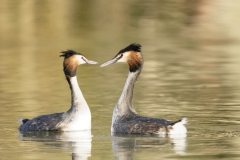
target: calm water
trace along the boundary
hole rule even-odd
[[[210,2],[202,0],[196,1],[156,1],[152,0],[142,2],[126,0],[112,3],[105,1],[40,1],[6,1],[0,0],[0,126],[0,159],[90,159],[94,160],[103,159],[135,159],[139,160],[148,159],[240,159],[240,66],[240,57],[239,8],[240,2],[232,1],[214,0]],[[146,116],[177,120],[182,117],[189,117],[187,137],[170,137],[119,135],[111,135],[110,130],[112,111],[120,95],[128,73],[128,66],[124,64],[117,64],[102,68],[97,65],[84,65],[80,66],[77,73],[80,87],[91,109],[92,115],[92,130],[84,132],[69,132],[63,133],[41,132],[19,133],[17,118],[31,118],[43,114],[66,111],[70,106],[70,91],[62,71],[62,64],[63,58],[59,58],[59,52],[68,49],[74,49],[84,54],[88,58],[102,63],[112,58],[119,50],[133,42],[141,43],[145,61],[143,70],[136,84],[134,94],[134,105],[138,113]]]

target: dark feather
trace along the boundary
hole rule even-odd
[[[24,124],[28,121],[30,120],[28,119],[22,119],[22,123]]]
[[[124,117],[124,118],[117,120],[117,122],[115,122],[113,126],[114,130],[116,133],[135,134],[158,134],[159,132],[163,132],[167,133],[168,131],[169,126],[171,126],[172,122],[163,119],[153,118],[144,117],[137,115],[133,116],[132,116],[129,118]]]
[[[73,55],[84,55],[80,53],[73,50],[65,50],[67,51],[62,51],[59,53],[63,53],[59,56],[62,57],[67,58],[72,56]]]
[[[119,54],[130,51],[141,52],[141,45],[136,43],[133,43],[131,44],[125,48],[121,50],[120,50],[118,54]]]
[[[45,115],[39,116],[30,120],[27,121],[19,127],[19,130],[22,131],[41,131],[56,130],[60,130],[60,128],[56,128],[57,124],[63,120],[63,112],[59,113],[57,113]]]

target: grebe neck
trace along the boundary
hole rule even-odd
[[[133,106],[132,99],[133,99],[133,95],[134,85],[137,80],[138,77],[141,71],[142,67],[139,68],[139,69],[134,72],[129,71],[129,73],[127,79],[125,83],[124,88],[116,106],[114,110],[115,113],[119,116],[132,114],[137,114]]]
[[[71,107],[68,112],[77,111],[81,108],[81,109],[85,109],[84,108],[89,110],[89,108],[85,99],[84,98],[82,93],[80,89],[78,84],[77,77],[75,76],[72,77],[66,76],[68,82],[71,90]]]

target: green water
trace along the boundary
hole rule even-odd
[[[240,124],[239,120],[240,110],[240,59],[239,8],[240,2],[234,1],[173,1],[125,1],[113,2],[103,1],[6,1],[0,0],[0,124],[0,159],[90,159],[94,160],[103,159],[170,159],[240,159]],[[17,118],[32,118],[39,115],[65,111],[70,108],[70,91],[62,70],[63,57],[59,57],[61,50],[73,49],[82,53],[89,59],[102,63],[110,59],[120,50],[133,42],[141,43],[145,62],[142,72],[135,86],[134,95],[134,107],[139,114],[146,116],[163,118],[174,121],[182,117],[188,117],[189,122],[186,126],[188,130],[187,138],[180,138],[149,136],[111,135],[110,130],[112,111],[120,95],[128,73],[128,64],[116,64],[101,68],[97,65],[80,65],[77,72],[79,85],[90,107],[92,115],[92,132],[77,132],[55,133],[50,132],[19,134]]]

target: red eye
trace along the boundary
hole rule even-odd
[[[122,52],[121,54],[117,55],[117,57],[116,57],[118,60],[122,58],[123,56]]]
[[[87,63],[85,58],[83,57],[80,58]]]

